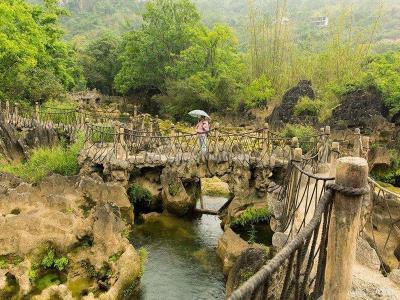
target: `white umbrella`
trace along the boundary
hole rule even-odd
[[[188,113],[188,114],[193,117],[199,117],[203,116],[209,118],[211,117],[204,111],[202,110],[194,110]]]

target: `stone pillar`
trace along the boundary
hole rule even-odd
[[[353,151],[353,156],[357,157],[361,157],[362,144],[361,137],[360,129],[356,127],[354,135],[355,136],[354,140]]]
[[[325,284],[323,300],[342,300],[349,299],[349,293],[352,283],[352,267],[355,260],[356,244],[356,240],[359,232],[361,205],[362,207],[363,196],[347,196],[340,192],[336,192],[333,201],[333,206],[330,220],[327,251],[327,260],[325,272]],[[363,188],[367,186],[368,182],[368,165],[366,160],[358,157],[344,157],[337,160],[336,175],[336,183],[341,186],[352,188]]]
[[[339,149],[339,142],[333,142],[331,147],[330,166],[330,171],[329,176],[334,177],[335,177],[336,173],[336,169],[337,161],[339,157],[340,154]]]

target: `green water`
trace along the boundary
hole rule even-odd
[[[224,299],[225,282],[221,263],[215,252],[218,240],[223,233],[220,227],[220,219],[216,216],[204,215],[194,219],[184,219],[167,216],[162,216],[153,221],[140,225],[136,225],[131,240],[135,247],[146,247],[149,253],[144,275],[141,281],[141,293],[134,299],[147,300],[161,299],[165,300],[198,299]],[[206,209],[219,209],[227,199],[215,197],[203,197]]]

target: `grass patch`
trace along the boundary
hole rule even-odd
[[[56,146],[49,148],[40,148],[33,150],[30,159],[25,162],[15,164],[9,163],[4,163],[0,165],[0,171],[10,173],[20,177],[29,182],[34,183],[38,183],[45,177],[51,174],[58,174],[66,176],[71,176],[79,173],[79,166],[77,158],[79,153],[83,147],[83,137],[79,137],[75,143],[70,146],[66,146],[62,143]]]
[[[250,207],[243,211],[240,215],[240,216],[234,219],[231,224],[235,227],[236,226],[244,227],[244,226],[265,222],[271,217],[271,212],[266,208],[256,208]]]

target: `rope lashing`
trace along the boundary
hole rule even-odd
[[[368,194],[370,191],[369,187],[367,184],[365,187],[359,188],[349,187],[337,184],[338,183],[327,183],[326,185],[326,189],[329,189],[335,192],[338,192],[343,194],[346,196],[351,197],[362,196]]]

